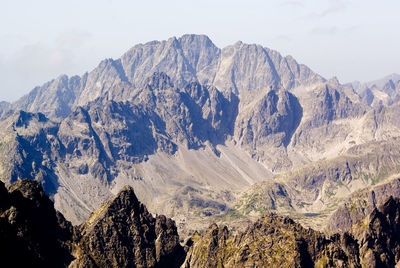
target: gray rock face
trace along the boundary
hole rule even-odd
[[[357,192],[350,196],[346,202],[332,214],[328,222],[327,227],[329,230],[336,231],[349,231],[354,224],[359,223],[376,208],[381,205],[392,196],[397,198],[400,197],[400,179],[396,178],[388,182],[371,187],[373,189],[366,189]]]
[[[4,112],[10,109],[11,105],[9,102],[1,101],[0,102],[0,119],[3,113]]]
[[[360,97],[364,102],[373,107],[377,107],[381,105],[390,105],[397,102],[400,98],[400,75],[395,73],[381,79],[361,84],[360,82],[354,82],[348,85],[348,86],[352,88],[359,93]]]
[[[201,35],[185,35],[177,39],[173,37],[166,41],[157,41],[136,45],[116,60],[108,59],[103,61],[92,71],[83,75],[82,77],[74,76],[70,78],[64,75],[35,89],[12,105],[11,109],[16,110],[20,109],[31,112],[41,112],[52,118],[65,118],[73,109],[77,105],[83,106],[99,97],[120,101],[129,99],[135,96],[135,90],[146,85],[146,79],[154,73],[161,72],[166,73],[171,79],[176,87],[181,88],[192,82],[198,82],[203,85],[214,85],[222,92],[233,92],[237,94],[257,89],[282,86],[287,89],[302,85],[308,85],[325,80],[303,65],[299,65],[291,56],[283,57],[277,52],[258,45],[248,45],[240,42],[222,49],[217,48],[207,36]]]
[[[297,128],[301,120],[302,114],[302,109],[296,97],[288,91],[280,90],[270,90],[267,94],[257,101],[249,111],[242,113],[236,123],[235,130],[235,136],[238,140],[240,145],[244,147],[252,153],[257,158],[262,158],[264,153],[263,146],[274,147],[285,147],[290,143],[293,133]]]
[[[232,134],[237,111],[238,100],[236,96],[230,93],[222,93],[212,86],[203,86],[195,82],[188,84],[184,89],[179,89],[174,86],[169,77],[162,73],[156,73],[146,80],[146,86],[136,92],[136,97],[132,101],[118,102],[104,98],[99,98],[84,107],[78,107],[60,122],[53,122],[40,113],[36,114],[21,111],[3,121],[4,131],[4,145],[1,144],[3,151],[1,175],[3,181],[10,183],[23,178],[31,178],[42,182],[47,193],[55,198],[57,207],[76,223],[82,221],[94,209],[112,195],[110,191],[115,179],[131,177],[139,182],[143,180],[142,176],[136,173],[135,165],[145,163],[151,155],[158,153],[172,155],[177,152],[179,146],[189,149],[204,148],[206,143],[213,147],[224,142],[227,136]],[[152,181],[144,181],[145,187],[154,187],[157,192],[153,193],[149,197],[167,189],[161,189],[159,185],[151,186]],[[198,204],[204,204],[204,200],[200,199]],[[201,207],[214,206],[210,203]]]
[[[3,123],[11,122],[11,126],[2,133],[9,142],[2,144],[2,150],[5,154],[1,156],[1,161],[3,165],[1,177],[3,181],[11,183],[17,180],[32,176],[37,177],[37,180],[41,181],[46,192],[50,194],[55,193],[58,187],[57,179],[54,172],[54,160],[57,160],[64,152],[57,137],[58,124],[48,120],[42,113],[34,114],[20,111]],[[17,129],[21,130],[19,133]]]
[[[70,78],[65,75],[63,75],[39,87],[34,88],[28,95],[26,95],[14,103],[13,102],[12,108],[16,110],[22,110],[32,112],[41,112],[50,117],[59,118],[64,118],[71,112],[71,108],[74,103],[81,93],[83,87],[85,86],[87,75],[83,75],[82,77],[74,76]]]

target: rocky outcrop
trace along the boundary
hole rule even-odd
[[[231,234],[226,227],[219,227],[214,224],[202,235],[196,234],[185,243],[191,245],[185,263],[185,267],[314,267],[359,267],[359,262],[357,254],[357,243],[348,239],[346,247],[341,247],[341,242],[347,238],[338,236],[333,239],[327,239],[323,234],[316,232],[311,229],[307,230],[290,219],[272,214],[267,214],[248,227],[245,231],[235,235]]]
[[[154,218],[147,210],[145,206],[138,201],[131,187],[125,187],[119,194],[93,213],[87,221],[79,227],[80,231],[80,235],[78,244],[79,250],[76,251],[77,258],[71,266],[78,267],[178,267],[183,260],[184,256],[184,252],[179,243],[179,238],[174,221],[163,216],[157,216]]]
[[[351,226],[366,216],[379,204],[385,201],[389,196],[400,197],[397,175],[400,164],[398,156],[400,152],[397,138],[383,142],[375,142],[352,147],[342,156],[327,160],[317,161],[303,166],[269,180],[253,185],[238,198],[234,207],[229,213],[242,218],[250,216],[259,216],[268,211],[274,211],[286,215],[296,214],[297,220],[309,227],[321,230],[328,228],[331,233],[339,230],[348,231]]]
[[[302,109],[296,97],[289,92],[282,89],[272,89],[267,93],[247,106],[241,109],[235,124],[235,139],[242,148],[247,151],[257,160],[272,166],[272,170],[281,170],[290,166],[290,163],[276,161],[280,158],[281,151],[285,149],[291,141],[293,134],[299,125],[302,118]],[[286,162],[290,162],[288,159]]]
[[[13,183],[8,191],[0,181],[0,246],[1,252],[0,265],[6,267],[23,267],[27,266],[44,267],[179,267],[185,258],[185,253],[179,242],[179,238],[174,221],[162,215],[154,217],[148,212],[145,206],[138,201],[132,188],[126,187],[116,196],[92,214],[88,221],[80,226],[74,227],[58,212],[54,208],[53,204],[45,194],[41,186],[38,182],[30,180],[24,180]]]
[[[353,193],[344,204],[340,207],[332,214],[327,222],[327,229],[331,231],[349,231],[353,225],[359,223],[363,220],[375,209],[391,197],[400,197],[400,178],[395,178],[395,179]]]
[[[354,235],[358,240],[359,245],[360,259],[363,266],[368,267],[394,267],[400,260],[400,236],[399,232],[400,224],[400,200],[391,197],[379,208],[375,208],[362,222],[355,225],[352,228]]]
[[[234,235],[230,233],[226,227],[219,227],[215,224],[202,234],[195,233],[186,243],[188,251],[184,267],[302,267],[393,267],[399,262],[400,252],[399,218],[400,199],[390,198],[380,207],[375,209],[360,223],[353,225],[349,233],[334,234],[329,239],[323,234],[310,229],[305,229],[300,225],[287,218],[273,214],[267,214],[262,217],[244,231]]]
[[[0,264],[3,267],[23,267],[27,266],[44,267],[65,267],[71,262],[73,258],[71,254],[72,244],[73,228],[71,224],[65,220],[61,213],[55,211],[52,203],[45,194],[39,183],[29,180],[15,182],[10,188],[8,192],[1,181],[0,184],[0,192],[1,196],[0,203],[0,249],[1,253]]]

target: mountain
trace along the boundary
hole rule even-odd
[[[135,96],[136,89],[144,87],[147,83],[146,79],[154,73],[162,72],[168,75],[178,88],[184,87],[191,82],[197,82],[203,85],[213,85],[223,92],[245,93],[258,89],[282,87],[290,89],[300,85],[306,85],[324,81],[322,77],[314,73],[307,67],[297,63],[291,56],[283,57],[277,52],[258,45],[250,45],[239,42],[222,49],[217,48],[207,36],[201,35],[184,35],[178,39],[174,37],[164,41],[157,41],[136,45],[125,53],[118,60],[108,59],[101,62],[94,70],[81,76],[68,77],[63,75],[39,87],[34,88],[31,92],[11,105],[13,110],[21,109],[28,112],[41,112],[52,118],[65,118],[77,106],[83,106],[100,97],[120,101],[129,100]]]
[[[330,217],[328,221],[327,228],[330,232],[343,231],[347,231],[351,230],[352,226],[361,222],[376,208],[382,205],[391,196],[399,196],[400,186],[400,178],[397,176],[393,176],[377,184],[360,190],[355,192],[347,198],[347,199]]]
[[[11,105],[10,103],[4,101],[0,101],[0,116],[4,113],[2,112],[9,110]]]
[[[68,77],[63,75],[36,88],[16,102],[1,105],[0,134],[0,179],[8,186],[17,181],[26,178],[39,181],[60,212],[75,225],[85,222],[91,214],[126,185],[133,187],[138,198],[153,212],[174,218],[182,234],[189,235],[197,229],[204,229],[212,221],[232,215],[249,216],[267,210],[293,214],[309,226],[321,228],[327,218],[353,193],[397,172],[398,161],[396,156],[400,134],[399,103],[394,97],[390,103],[373,104],[366,101],[360,91],[351,85],[343,85],[335,78],[327,80],[293,59],[263,46],[239,42],[221,49],[216,47],[208,37],[201,35],[186,35],[182,37],[136,45],[117,59],[105,59],[93,70],[81,76]],[[369,180],[360,179],[363,171],[374,178]],[[318,219],[307,217],[318,213]],[[256,192],[262,198],[252,198]]]
[[[75,223],[83,222],[91,212],[120,189],[120,185],[130,184],[137,188],[139,196],[160,212],[164,211],[173,215],[180,213],[184,215],[196,208],[220,211],[232,197],[231,191],[240,189],[258,180],[257,175],[269,172],[248,157],[243,159],[239,151],[227,152],[230,158],[219,160],[221,155],[214,147],[223,142],[232,131],[237,102],[237,97],[229,93],[223,94],[213,87],[203,86],[197,83],[188,84],[182,91],[174,87],[169,77],[162,73],[157,73],[150,77],[147,84],[132,102],[117,102],[100,99],[83,107],[78,107],[66,118],[59,122],[51,120],[41,113],[35,114],[21,111],[0,122],[3,128],[1,146],[3,150],[1,176],[4,182],[10,183],[26,177],[42,181],[45,191],[53,197],[57,208]],[[221,175],[230,165],[233,169],[223,174],[232,178],[228,184]],[[212,169],[206,174],[203,168],[208,157]],[[191,193],[182,199],[178,193],[189,189]],[[187,204],[187,209],[175,212],[176,208],[181,207],[183,202]]]

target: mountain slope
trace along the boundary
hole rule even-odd
[[[332,159],[313,162],[302,167],[254,185],[248,190],[244,192],[238,200],[233,210],[228,212],[226,216],[243,217],[253,217],[262,215],[266,211],[275,211],[281,214],[288,215],[298,220],[304,225],[316,229],[323,230],[328,226],[330,230],[347,229],[358,219],[365,217],[378,204],[384,201],[391,195],[398,197],[400,193],[396,190],[395,183],[379,185],[397,174],[400,166],[398,146],[398,138],[384,142],[377,142],[373,144],[366,144],[349,149],[346,154]],[[358,191],[363,191],[370,188],[374,189],[374,204],[370,195],[362,195]],[[359,198],[347,200],[352,195],[356,196],[361,195]],[[349,210],[353,211],[350,218],[347,214]],[[368,206],[363,205],[364,200],[368,200]],[[345,207],[340,207],[345,204]]]

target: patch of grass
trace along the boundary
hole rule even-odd
[[[328,190],[326,190],[325,193],[327,196],[328,197],[330,198],[335,195],[334,193]]]
[[[239,219],[244,217],[244,215],[235,209],[233,209],[229,211],[226,214],[226,216],[231,218],[232,219]]]
[[[356,203],[352,203],[350,207],[350,212],[352,212],[357,208],[357,204]]]

